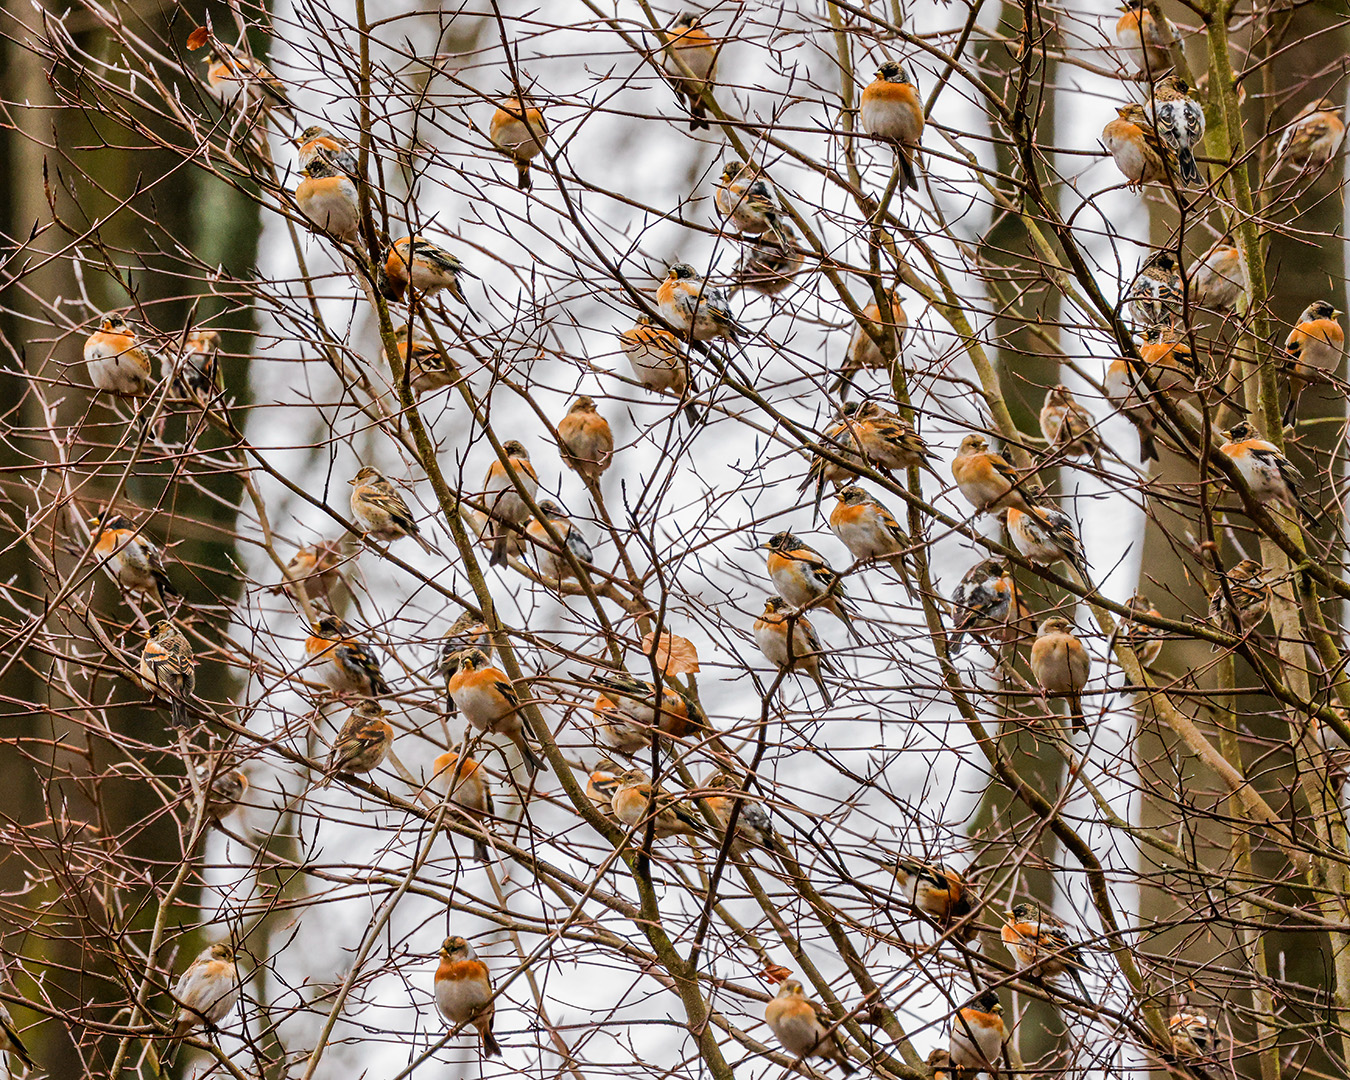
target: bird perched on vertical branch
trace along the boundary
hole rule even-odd
[[[427,554],[437,554],[436,550],[423,536],[406,502],[379,470],[370,466],[363,466],[349,482],[353,489],[350,496],[350,505],[354,518],[367,535],[375,539],[389,542],[406,536],[414,539]]]
[[[1285,348],[1291,363],[1290,381],[1291,393],[1284,419],[1286,426],[1295,423],[1301,394],[1308,384],[1335,375],[1340,365],[1345,343],[1344,331],[1338,320],[1342,313],[1325,300],[1312,303],[1302,313],[1286,339]]]
[[[470,649],[461,655],[454,675],[450,678],[447,689],[453,712],[462,713],[471,726],[486,733],[504,735],[515,744],[527,769],[532,773],[548,770],[548,766],[527,739],[520,700],[510,679],[505,672],[491,665],[486,654],[478,649]]]
[[[178,349],[161,353],[160,377],[162,382],[171,382],[177,395],[205,405],[221,390],[221,374],[218,359],[221,343],[220,333],[214,330],[198,328],[189,332]]]
[[[656,839],[700,835],[704,827],[695,810],[687,801],[657,789],[642,769],[632,768],[621,773],[611,801],[611,808],[616,819],[640,836],[650,821]]]
[[[845,362],[832,389],[846,401],[855,375],[860,370],[892,370],[901,357],[908,327],[908,320],[897,292],[893,289],[886,291],[889,311],[884,314],[874,298],[863,310],[863,322],[855,328],[849,344]],[[874,340],[869,330],[883,333],[883,341],[893,335],[894,353],[889,361],[881,348]]]
[[[181,729],[187,727],[189,702],[195,691],[195,660],[188,640],[171,621],[164,619],[154,626],[143,648],[139,668],[140,674],[147,687],[169,701],[173,726]]]
[[[558,423],[557,430],[564,463],[587,481],[596,481],[611,465],[614,449],[614,438],[609,424],[597,411],[595,402],[590,396],[582,395],[574,399],[567,414]]]
[[[96,389],[127,396],[146,396],[151,390],[152,365],[148,349],[140,340],[137,333],[119,312],[111,312],[102,317],[99,328],[89,335],[83,347],[83,357],[92,383]]]
[[[1176,153],[1180,177],[1185,184],[1193,186],[1200,184],[1202,178],[1192,149],[1203,141],[1206,125],[1203,107],[1190,95],[1191,89],[1185,80],[1174,74],[1168,74],[1155,85],[1151,111],[1155,126],[1164,143]]]
[[[889,60],[879,67],[872,82],[868,84],[861,95],[859,115],[863,131],[893,143],[901,176],[899,187],[900,192],[918,188],[915,166],[925,123],[925,114],[917,86],[904,65]]]
[[[501,1056],[501,1049],[493,1034],[494,1014],[493,989],[486,965],[478,959],[473,948],[463,937],[453,936],[445,939],[439,951],[439,964],[434,977],[434,995],[438,1010],[446,1021],[455,1027],[471,1024],[477,1030],[485,1057]]]
[[[520,493],[521,489],[532,501],[538,493],[538,477],[527,450],[521,441],[512,439],[502,444],[500,456],[491,463],[484,481],[483,500],[488,520],[488,530],[493,542],[490,564],[502,565],[506,562],[508,541],[512,532],[517,532],[530,519],[532,511]]]
[[[377,272],[377,288],[386,299],[399,303],[411,291],[427,299],[445,290],[474,315],[473,310],[463,293],[460,278],[474,278],[457,257],[444,248],[421,237],[404,237],[394,241],[387,249]]]
[[[677,96],[686,102],[690,111],[689,130],[710,129],[702,92],[713,84],[720,45],[708,33],[697,14],[685,11],[679,15],[665,33],[662,67]]]
[[[1089,678],[1091,661],[1086,649],[1074,634],[1072,623],[1067,619],[1055,616],[1046,619],[1041,625],[1031,651],[1030,666],[1037,684],[1044,693],[1051,696],[1063,696],[1067,699],[1071,726],[1075,732],[1087,730],[1081,699],[1081,694]]]
[[[826,1027],[818,1013],[819,1005],[805,996],[803,986],[799,981],[790,979],[783,982],[774,998],[768,1002],[765,1012],[765,1021],[788,1052],[800,1058],[816,1057],[838,1064],[844,1076],[851,1075],[856,1069],[834,1032]]]
[[[1160,23],[1149,10],[1144,0],[1129,0],[1120,7],[1121,13],[1114,27],[1115,42],[1135,67],[1153,79],[1171,69],[1170,46],[1176,38],[1176,28],[1165,15]]]
[[[515,162],[517,173],[517,187],[523,191],[532,189],[530,161],[544,149],[543,143],[548,134],[548,129],[540,109],[532,104],[528,98],[513,96],[503,100],[490,121],[489,137],[494,146]]]
[[[831,662],[813,626],[805,615],[795,614],[790,606],[780,597],[768,597],[763,612],[754,624],[755,638],[761,652],[770,663],[781,669],[804,671],[815,683],[826,706],[831,708],[833,703],[831,694],[823,676],[824,671],[833,672]]]

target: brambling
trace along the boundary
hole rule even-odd
[[[873,401],[845,402],[840,408],[837,419],[825,432],[823,441],[836,443],[841,449],[839,456],[848,464],[840,465],[821,456],[814,461],[800,489],[804,491],[813,483],[816,488],[815,506],[818,510],[826,481],[838,484],[857,476],[853,463],[864,461],[886,474],[912,467],[920,468],[941,479],[931,464],[933,456],[927,445],[909,422]]]
[[[801,982],[789,979],[783,982],[774,998],[766,1004],[765,1021],[785,1049],[799,1058],[816,1057],[838,1064],[844,1076],[850,1075],[856,1070],[836,1034],[823,1023],[818,1012],[823,1011],[819,1005],[806,997]]]
[[[1005,507],[1013,507],[1028,513],[1032,507],[1021,491],[1025,481],[1005,458],[989,449],[988,441],[982,435],[973,433],[964,437],[951,464],[952,474],[961,493],[978,512],[987,513]]]
[[[1304,515],[1309,523],[1316,523],[1321,516],[1319,509],[1303,496],[1300,490],[1303,480],[1301,473],[1274,445],[1262,439],[1251,424],[1241,421],[1224,434],[1227,441],[1218,450],[1233,463],[1253,499],[1263,504],[1274,502]]]
[[[207,57],[206,79],[209,90],[224,105],[239,104],[242,108],[273,107],[289,116],[293,116],[293,107],[287,96],[283,82],[258,60],[223,42],[213,41]]]
[[[1006,921],[1001,931],[1002,939],[1019,964],[1031,973],[1049,980],[1067,973],[1087,1000],[1092,1001],[1081,974],[1086,969],[1081,961],[1078,946],[1072,942],[1065,923],[1037,905],[1020,902],[1005,913]]]
[[[949,640],[949,651],[954,656],[961,652],[963,635],[989,629],[997,632],[993,635],[999,644],[1010,644],[1017,636],[1017,624],[1031,617],[1030,612],[1020,600],[1010,568],[1002,559],[992,558],[981,561],[967,571],[952,597],[955,621]]]
[[[1151,114],[1157,131],[1164,143],[1175,152],[1181,180],[1188,185],[1198,185],[1202,180],[1192,149],[1203,141],[1206,123],[1203,109],[1199,102],[1190,96],[1190,86],[1176,74],[1167,74],[1155,85],[1151,106]]]
[[[1089,678],[1091,661],[1087,651],[1073,632],[1073,624],[1065,618],[1054,616],[1043,621],[1031,651],[1030,666],[1037,684],[1047,696],[1063,696],[1067,699],[1071,726],[1075,732],[1086,730],[1086,722],[1082,707],[1081,694]]]
[[[1222,583],[1211,593],[1208,614],[1209,622],[1236,636],[1245,636],[1257,627],[1265,617],[1273,596],[1272,587],[1266,579],[1264,566],[1255,559],[1243,559],[1225,572],[1227,591]],[[1227,599],[1229,594],[1232,598],[1232,603]],[[1218,651],[1217,644],[1212,651]]]
[[[165,619],[155,624],[143,648],[139,666],[140,675],[147,688],[169,701],[173,726],[185,728],[188,722],[188,704],[195,691],[195,660],[188,640],[171,621]]]
[[[146,396],[152,388],[152,366],[149,350],[140,342],[136,332],[120,313],[113,312],[103,316],[99,328],[89,335],[83,346],[83,356],[92,384],[96,389],[127,396]]]
[[[353,244],[358,240],[361,216],[357,188],[352,179],[324,158],[316,157],[303,170],[304,179],[300,181],[294,193],[295,201],[304,215],[321,231],[342,242]]]
[[[463,810],[468,818],[486,828],[485,818],[494,816],[494,809],[486,772],[475,759],[467,756],[461,757],[456,751],[449,751],[438,756],[433,763],[432,786],[448,799],[451,804]],[[474,837],[474,856],[482,862],[488,862],[489,852],[486,841],[481,837]]]
[[[1305,308],[1286,340],[1285,349],[1291,361],[1290,383],[1291,387],[1290,401],[1284,419],[1286,425],[1293,424],[1297,417],[1298,404],[1304,388],[1311,382],[1334,376],[1339,368],[1345,342],[1344,331],[1338,320],[1342,313],[1327,301],[1317,301]]]
[[[1014,507],[1006,507],[1006,525],[1014,546],[1028,560],[1040,566],[1051,566],[1062,561],[1071,566],[1085,583],[1089,580],[1088,569],[1074,523],[1066,513],[1054,506],[1038,502],[1024,512]]]
[[[343,556],[338,543],[331,541],[324,541],[299,548],[288,562],[286,568],[288,579],[272,589],[272,592],[293,596],[292,582],[303,585],[308,595],[328,599],[333,588],[341,581],[340,566]]]
[[[928,1056],[925,1063],[931,1076],[931,1080],[952,1080],[954,1066],[952,1062],[950,1052],[945,1048],[938,1047],[932,1050]]]
[[[373,700],[362,700],[355,705],[342,727],[332,747],[321,785],[326,787],[336,777],[347,779],[359,774],[370,773],[384,763],[392,744],[395,731],[386,719],[386,710]]]
[[[1119,8],[1122,12],[1114,27],[1115,42],[1138,70],[1153,78],[1171,68],[1170,46],[1176,35],[1176,28],[1165,15],[1160,24],[1145,5],[1144,0],[1129,0]]]
[[[1121,621],[1121,636],[1134,652],[1142,668],[1150,669],[1160,657],[1167,631],[1128,618]],[[1135,612],[1152,617],[1160,618],[1161,614],[1150,602],[1147,597],[1136,592],[1126,603],[1126,607]]]
[[[526,528],[526,533],[535,544],[536,563],[541,574],[558,582],[577,576],[566,556],[560,552],[541,521],[534,518]],[[594,556],[591,548],[579,529],[556,503],[549,499],[538,503],[540,511],[560,537],[575,559],[584,567],[590,567]]]
[[[836,491],[837,502],[829,518],[830,529],[857,560],[885,560],[897,572],[907,592],[914,595],[903,553],[911,546],[909,538],[891,512],[882,504],[863,489],[854,484]]]
[[[683,399],[693,388],[687,369],[687,361],[674,334],[665,327],[654,325],[646,315],[640,315],[633,327],[619,334],[621,347],[629,362],[635,377],[645,389],[673,393]],[[699,423],[700,417],[696,406],[691,402],[684,406],[685,416],[691,426]]]
[[[206,404],[221,388],[221,377],[218,359],[221,342],[220,333],[214,330],[197,328],[189,333],[176,353],[161,353],[161,381],[170,382],[182,397]]]
[[[1174,254],[1166,249],[1152,254],[1142,262],[1124,298],[1124,304],[1129,307],[1132,318],[1138,326],[1147,327],[1172,324],[1182,316],[1184,299],[1179,265]]]
[[[399,238],[390,245],[377,272],[377,288],[386,299],[396,302],[402,301],[410,288],[425,299],[445,290],[472,313],[472,309],[463,293],[459,279],[477,277],[464,268],[459,259],[442,247],[419,236]]]
[[[454,1028],[472,1024],[480,1036],[484,1057],[501,1056],[501,1049],[493,1034],[494,1013],[493,990],[487,967],[477,956],[473,948],[463,937],[453,936],[445,939],[439,951],[439,962],[434,979],[434,996],[438,1009],[445,1020]]]
[[[1066,386],[1059,384],[1047,391],[1039,416],[1040,428],[1051,451],[1073,458],[1089,457],[1097,467],[1101,467],[1101,440],[1096,428],[1096,422],[1091,413],[1079,403]]]
[[[1206,1015],[1179,1010],[1168,1019],[1168,1027],[1172,1040],[1174,1053],[1183,1058],[1203,1058],[1211,1056],[1219,1046],[1220,1034],[1213,1020]]]
[[[689,11],[680,14],[665,33],[662,67],[678,97],[687,103],[690,113],[689,130],[710,129],[701,93],[715,78],[715,71],[720,45],[705,30],[698,15]]]
[[[516,164],[518,188],[523,191],[532,189],[530,161],[543,150],[543,140],[548,136],[548,129],[540,109],[527,100],[513,96],[505,99],[495,111],[490,123],[489,138],[493,145]]]
[[[889,362],[862,324],[856,327],[850,341],[845,362],[832,389],[842,394],[845,400],[852,385],[852,377],[860,370],[890,370],[900,359],[908,327],[907,317],[896,291],[887,289],[886,295],[889,302],[889,311],[884,317],[875,299],[867,305],[863,313],[864,321],[885,333],[893,333],[895,340],[895,356]]]
[[[592,397],[581,395],[573,401],[567,414],[559,421],[557,429],[564,463],[588,481],[595,481],[611,466],[614,448],[614,438],[609,424],[598,412]]]
[[[756,236],[769,232],[778,233],[780,226],[777,203],[772,190],[756,165],[731,159],[725,165],[716,184],[714,200],[718,212],[738,233]]]
[[[532,773],[547,771],[548,766],[526,738],[524,721],[520,712],[520,700],[506,673],[492,665],[484,652],[478,649],[470,649],[461,654],[455,673],[450,678],[447,689],[453,712],[461,712],[472,727],[488,734],[504,735],[515,744],[528,771]]]
[[[1163,394],[1175,392],[1190,393],[1195,391],[1202,374],[1200,363],[1193,353],[1183,327],[1169,321],[1162,324],[1146,328],[1141,335],[1142,339],[1137,348],[1144,372],[1155,391]],[[1145,394],[1153,393],[1145,387]]]
[[[813,626],[805,616],[795,614],[786,602],[779,597],[768,597],[763,613],[754,623],[755,638],[761,652],[770,663],[781,669],[804,671],[816,684],[827,707],[832,707],[833,701],[821,671],[833,671],[829,658]],[[789,651],[789,625],[791,632]]]
[[[166,597],[181,597],[165,570],[161,549],[137,531],[126,517],[107,509],[91,519],[90,527],[95,536],[93,554],[123,590],[152,597],[163,610],[167,611]]]
[[[901,63],[887,61],[876,71],[874,80],[868,84],[861,95],[859,115],[863,131],[893,143],[901,176],[899,191],[918,188],[915,164],[925,122],[925,114],[917,86]]]
[[[655,839],[665,839],[677,836],[700,836],[703,824],[690,804],[682,798],[657,790],[642,769],[630,768],[621,773],[611,801],[611,811],[620,823],[640,832],[652,821]]]
[[[602,815],[608,817],[613,817],[612,802],[619,785],[619,778],[622,768],[610,758],[606,757],[600,759],[588,775],[586,789],[586,793],[591,802]]]
[[[520,441],[512,439],[501,445],[501,452],[505,457],[492,462],[484,479],[483,501],[488,517],[488,529],[493,541],[491,565],[502,565],[506,562],[508,538],[530,519],[531,511],[516,487],[517,482],[532,501],[538,492],[538,477],[525,446]]]
[[[354,629],[338,616],[323,616],[305,642],[306,661],[313,666],[313,676],[337,694],[353,694],[369,697],[381,697],[390,694],[390,689],[382,675],[379,660],[375,652],[358,638]]]
[[[893,868],[898,887],[911,906],[929,916],[945,931],[971,914],[974,909],[967,885],[961,875],[939,862],[931,863],[899,855]],[[970,940],[976,932],[973,925],[968,925],[961,933],[960,938],[964,941]]]
[[[199,782],[206,786],[205,813],[214,820],[220,821],[238,809],[250,786],[247,774],[239,768],[220,768],[212,777],[210,767],[203,764],[197,766],[195,771]]]
[[[1246,269],[1241,251],[1230,233],[1217,240],[1205,254],[1195,268],[1191,281],[1193,302],[1214,311],[1227,312],[1234,310],[1239,299],[1247,294]]]
[[[729,824],[734,802],[739,801],[741,805],[736,824],[737,839],[732,846],[733,853],[740,854],[744,849],[739,839],[746,839],[753,844],[771,851],[776,851],[781,843],[767,812],[761,804],[746,797],[739,779],[721,771],[715,771],[703,780],[702,788],[713,793],[703,797],[704,802],[724,825]]]
[[[744,330],[731,313],[725,291],[701,278],[690,264],[676,263],[670,266],[656,293],[656,298],[662,317],[685,339],[700,342],[721,338],[735,342]]]
[[[844,622],[853,636],[858,638],[858,632],[854,624],[857,614],[846,593],[841,575],[833,569],[822,555],[791,533],[786,531],[777,533],[760,546],[767,551],[766,560],[767,570],[775,589],[786,603],[797,609],[820,607]]]
[[[234,948],[224,943],[216,943],[203,950],[182,973],[175,984],[172,995],[179,1008],[175,1019],[172,1039],[164,1056],[171,1059],[181,1039],[199,1028],[213,1029],[233,1009],[240,999],[241,986]]]
[[[1328,99],[1307,103],[1285,129],[1278,146],[1275,161],[1267,177],[1267,182],[1283,169],[1292,169],[1299,173],[1318,173],[1338,156],[1346,133],[1341,107]]]
[[[460,656],[469,649],[478,649],[490,658],[493,651],[488,626],[476,615],[466,610],[453,623],[442,641],[438,658],[437,671],[447,683],[447,706],[451,703],[448,692],[448,682],[458,668]]]
[[[349,482],[353,489],[350,496],[350,505],[353,516],[366,535],[374,539],[389,542],[405,537],[412,537],[427,554],[437,554],[436,550],[423,536],[406,502],[379,470],[370,466],[363,466]]]
[[[790,222],[785,219],[780,221],[776,234],[755,238],[743,244],[741,256],[732,272],[733,289],[747,288],[762,295],[772,297],[782,293],[804,266],[805,258],[798,246],[798,238]]]
[[[682,739],[707,726],[706,718],[696,702],[679,690],[662,684],[659,709],[656,704],[656,689],[651,682],[639,679],[626,672],[599,672],[588,676],[573,670],[572,678],[600,686],[605,691],[597,695],[592,707],[599,737],[605,745],[621,754],[631,755],[650,745],[654,730],[675,739]]]
[[[1003,1019],[1003,1008],[995,991],[986,990],[968,1006],[959,1009],[953,1021],[949,1041],[949,1054],[952,1064],[959,1069],[996,1072],[1000,1069],[1004,1044],[1007,1037],[1006,1025]]]
[[[1162,182],[1168,174],[1168,164],[1174,163],[1174,156],[1155,129],[1146,110],[1137,103],[1117,107],[1117,118],[1108,122],[1103,129],[1101,138],[1104,145],[1127,182],[1129,188],[1136,190],[1143,186]]]
[[[458,377],[444,353],[437,348],[433,342],[415,330],[411,330],[411,345],[409,325],[404,324],[395,331],[395,348],[403,367],[407,370],[409,385],[414,394],[419,396],[454,384]]]
[[[36,1066],[25,1046],[10,1013],[4,1004],[0,1002],[0,1053],[7,1052],[16,1055],[27,1069],[34,1070]]]
[[[355,178],[359,173],[358,160],[351,142],[320,125],[311,125],[303,130],[299,137],[294,140],[297,150],[297,167],[303,171],[314,159],[323,159],[336,170]]]

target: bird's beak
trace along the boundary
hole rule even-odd
[[[356,478],[353,478],[348,481],[349,486],[356,486],[358,482]]]

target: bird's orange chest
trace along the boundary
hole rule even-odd
[[[865,523],[869,516],[869,508],[864,504],[846,504],[840,503],[831,514],[831,524],[837,527],[846,526],[857,526]]]
[[[102,557],[106,557],[121,548],[133,539],[134,534],[128,530],[120,529],[104,530],[99,536],[95,545],[95,553]]]
[[[871,83],[864,92],[865,98],[871,103],[903,106],[915,110],[921,109],[916,89],[911,83],[900,83],[879,79]]]
[[[480,961],[468,960],[453,961],[442,959],[438,967],[435,978],[437,982],[445,981],[456,983],[468,981],[486,980],[486,969]]]

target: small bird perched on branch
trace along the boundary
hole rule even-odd
[[[708,33],[697,14],[685,11],[679,15],[664,34],[665,46],[663,51],[662,68],[679,98],[686,102],[690,111],[689,130],[710,129],[701,92],[713,84],[720,45]]]
[[[900,192],[918,188],[915,166],[925,122],[924,110],[917,86],[906,68],[898,62],[888,60],[877,69],[873,81],[868,84],[861,95],[859,113],[862,129],[869,134],[893,142],[901,177],[899,187]]]
[[[363,466],[349,482],[353,489],[350,496],[350,505],[354,518],[369,537],[384,541],[391,541],[404,537],[412,537],[427,554],[437,554],[436,550],[423,536],[406,502],[379,470],[371,466]]]
[[[494,146],[515,162],[517,173],[517,187],[523,191],[532,189],[530,161],[544,149],[543,142],[549,132],[541,110],[525,98],[513,96],[503,100],[490,121],[489,137]]]
[[[816,1057],[838,1064],[844,1076],[850,1075],[857,1070],[834,1032],[827,1029],[819,1014],[820,1005],[805,996],[804,989],[799,981],[790,979],[783,982],[776,996],[767,1003],[764,1020],[786,1050],[799,1058]]]
[[[143,649],[138,671],[147,687],[169,701],[173,726],[181,729],[187,727],[189,702],[195,691],[195,660],[188,640],[171,621],[165,619],[154,625]]]

